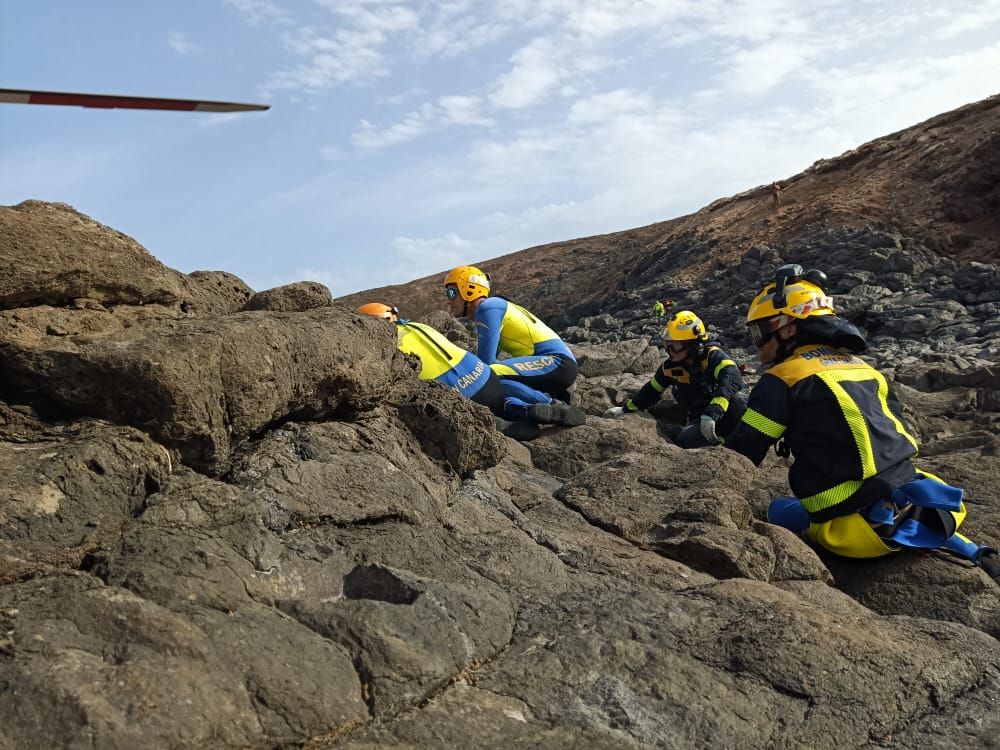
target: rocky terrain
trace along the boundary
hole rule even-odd
[[[920,465],[967,490],[969,537],[1000,547],[1000,100],[991,98],[865,146],[786,181],[786,205],[774,212],[763,189],[717,202],[698,214],[639,230],[530,250],[486,264],[502,289],[550,317],[578,353],[582,374],[573,398],[591,415],[582,428],[552,428],[524,445],[499,435],[488,412],[436,384],[419,381],[384,322],[351,312],[358,300],[385,299],[471,346],[468,330],[438,309],[440,276],[335,302],[323,286],[307,281],[258,293],[222,272],[177,273],[155,260],[137,242],[63,205],[28,201],[0,212],[0,465],[7,479],[0,490],[0,748],[369,748],[408,747],[919,748],[1000,747],[1000,589],[979,570],[934,552],[858,563],[819,555],[793,534],[762,522],[769,498],[786,493],[786,460],[772,454],[759,469],[722,447],[683,452],[669,441],[677,418],[670,403],[616,422],[597,415],[643,384],[662,357],[649,307],[656,296],[695,308],[755,378],[741,322],[747,303],[777,266],[788,261],[826,269],[838,308],[865,329],[873,344],[867,356],[892,378],[923,449]]]

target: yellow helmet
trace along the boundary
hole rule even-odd
[[[826,281],[826,274],[817,270],[803,271],[801,266],[790,264],[777,269],[775,282],[768,285],[751,302],[747,315],[746,324],[756,345],[761,345],[767,341],[773,332],[796,319],[802,320],[810,317],[835,314],[832,298],[825,293],[823,286]]]
[[[703,342],[708,340],[707,332],[702,320],[692,312],[687,310],[677,311],[672,315],[663,331],[663,340],[675,342]]]
[[[380,318],[393,322],[397,322],[399,316],[398,309],[394,306],[387,305],[380,303],[367,303],[358,307],[356,312]]]
[[[454,286],[457,290],[459,295],[466,301],[472,301],[476,299],[489,296],[490,290],[490,276],[474,266],[461,266],[451,270],[444,281],[445,287]]]

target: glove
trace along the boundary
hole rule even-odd
[[[625,408],[621,406],[616,406],[609,409],[602,414],[603,418],[617,419],[621,418],[625,416],[626,412]]]
[[[722,442],[716,432],[716,421],[722,417],[724,413],[721,407],[716,404],[710,404],[700,419],[700,430],[702,435],[710,444],[714,444]]]

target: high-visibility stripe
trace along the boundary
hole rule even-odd
[[[496,375],[501,376],[507,375],[508,376],[516,376],[520,374],[517,370],[507,365],[500,363],[494,363],[490,365],[490,367]]]
[[[729,404],[729,400],[722,396],[717,396],[710,401],[710,404],[715,404],[720,406],[724,412],[728,410]]]
[[[650,384],[653,389],[658,392],[661,393],[664,391],[666,386],[661,385],[654,379],[650,379]]]
[[[845,501],[861,488],[864,482],[856,480],[848,480],[815,495],[801,499],[803,505],[809,513],[815,513]]]
[[[842,386],[841,382],[863,382],[873,380],[870,369],[861,370],[855,369],[835,370],[831,369],[817,374],[818,378],[824,382],[834,395],[841,409],[854,440],[862,468],[862,479],[867,479],[877,474],[877,469],[870,437],[865,417],[856,403]]]
[[[897,432],[906,438],[913,446],[915,451],[919,451],[919,447],[914,437],[907,432],[903,424],[892,412],[887,401],[889,389],[888,384],[881,372],[875,371],[875,375],[879,384],[878,395],[883,412],[887,418],[891,420],[895,427]]]
[[[748,408],[744,413],[741,421],[745,423],[767,436],[776,440],[782,436],[788,427],[779,423],[752,409]]]
[[[729,359],[724,359],[717,365],[713,373],[713,377],[717,380],[720,372],[724,368],[728,366],[736,366],[736,364],[733,360]]]
[[[639,410],[636,404],[630,399],[625,405],[625,409],[630,412],[635,412]]]
[[[109,95],[99,94],[0,89],[0,103],[13,103],[76,106],[107,109],[114,108],[183,111],[224,112],[261,111],[269,109],[271,105],[249,104],[243,103],[165,98]]]

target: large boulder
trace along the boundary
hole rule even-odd
[[[227,471],[232,447],[268,426],[296,416],[314,418],[373,408],[386,398],[394,381],[411,372],[396,349],[393,334],[376,320],[331,307],[304,313],[240,314],[160,323],[140,330],[128,329],[101,336],[51,337],[34,345],[0,340],[4,376],[18,387],[73,414],[94,416],[144,429],[165,445],[178,449],[188,464],[216,474]]]

